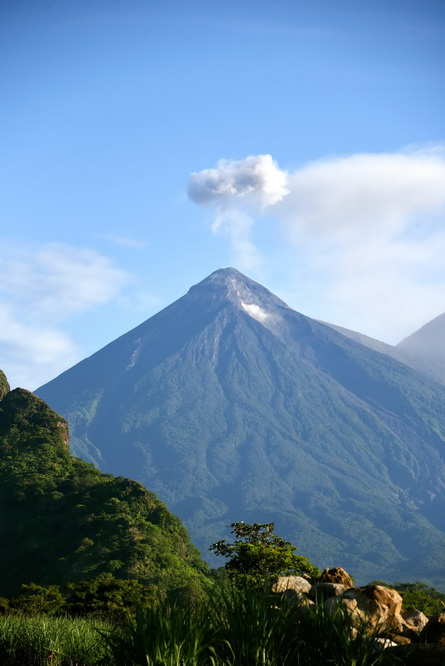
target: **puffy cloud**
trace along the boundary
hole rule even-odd
[[[212,228],[214,233],[227,234],[236,261],[243,269],[250,270],[259,263],[260,253],[251,239],[251,229],[254,221],[249,215],[256,210],[263,210],[278,203],[288,194],[287,182],[288,176],[287,172],[280,169],[270,155],[256,155],[238,161],[228,160],[220,160],[215,168],[204,170],[190,174],[188,189],[188,196],[194,202],[203,205],[213,205],[215,209],[215,216]]]
[[[0,254],[0,313],[2,324],[0,335],[0,368],[6,372],[12,385],[20,385],[32,389],[52,378],[81,358],[80,350],[70,337],[59,327],[69,317],[116,299],[130,279],[128,274],[114,266],[109,258],[91,250],[62,244],[50,243],[34,248],[14,247],[3,245]]]
[[[288,194],[287,181],[287,172],[280,169],[270,155],[259,155],[255,156],[249,156],[240,161],[220,160],[215,168],[202,170],[191,174],[189,180],[188,195],[197,204],[222,203],[230,205],[234,198],[242,199],[247,198],[264,208],[275,204]]]

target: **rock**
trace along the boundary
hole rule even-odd
[[[402,633],[405,624],[400,614],[402,606],[402,599],[397,591],[378,585],[369,585],[364,587],[347,589],[342,595],[328,599],[325,603],[332,612],[341,604],[349,613],[356,627],[366,625],[366,633],[370,635],[384,632],[391,629],[398,633]]]
[[[419,642],[419,634],[428,622],[428,618],[419,610],[412,609],[412,610],[401,613],[404,624],[402,635],[417,643]]]
[[[441,613],[430,618],[428,622],[419,634],[419,643],[432,643],[445,646],[445,613]]]
[[[309,597],[317,602],[323,602],[327,599],[332,597],[339,596],[345,592],[349,588],[344,585],[340,584],[332,583],[316,583],[310,588]]]
[[[354,585],[353,581],[349,574],[341,567],[337,567],[330,569],[324,569],[319,582],[326,583],[332,583],[344,585],[348,588],[353,587]]]
[[[400,645],[407,645],[411,644],[411,640],[409,637],[395,633],[389,633],[387,637],[391,641],[395,644]]]
[[[410,628],[419,633],[424,627],[428,622],[428,618],[423,612],[416,609],[410,609],[412,610],[402,612],[402,617]]]
[[[271,592],[275,594],[279,594],[291,590],[299,594],[307,594],[311,589],[311,584],[304,578],[300,576],[280,576],[273,584],[271,588]]]

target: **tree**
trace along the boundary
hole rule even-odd
[[[278,575],[305,575],[311,578],[318,578],[321,574],[320,570],[312,564],[308,558],[295,553],[296,547],[274,534],[274,523],[258,524],[260,523],[250,524],[242,522],[238,522],[230,525],[232,533],[237,539],[232,543],[228,543],[224,540],[218,541],[210,546],[210,550],[229,559],[225,566],[229,576],[237,585],[246,585],[250,587],[263,587]]]

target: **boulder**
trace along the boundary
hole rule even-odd
[[[331,569],[324,569],[319,582],[328,583],[332,583],[344,585],[348,588],[355,586],[351,577],[343,568],[339,567],[335,567]]]
[[[382,633],[391,629],[396,633],[402,633],[405,624],[401,616],[402,599],[397,591],[378,585],[368,585],[364,587],[347,589],[341,596],[329,598],[325,603],[332,612],[340,605],[348,611],[356,627],[366,625],[366,633],[370,635]]]
[[[420,611],[415,609],[410,609],[412,610],[402,612],[401,616],[406,624],[403,630],[403,635],[408,637],[412,640],[418,641],[418,637],[423,628],[425,627],[428,622],[428,617],[424,613]]]
[[[330,583],[316,583],[310,588],[309,597],[315,601],[320,603],[331,597],[339,596],[345,592],[349,588],[342,584]]]
[[[430,618],[422,630],[419,635],[419,643],[432,643],[445,646],[445,613],[441,613]]]
[[[272,585],[271,589],[271,593],[278,594],[291,590],[299,594],[307,594],[311,589],[311,585],[308,580],[300,576],[281,576],[276,579]]]
[[[416,609],[410,609],[412,610],[405,611],[401,614],[406,623],[416,628],[419,633],[428,622],[428,618],[423,612]]]
[[[388,633],[387,638],[395,644],[398,645],[407,645],[411,644],[411,639],[407,636],[396,633]]]

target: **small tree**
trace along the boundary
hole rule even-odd
[[[210,546],[210,550],[229,559],[225,566],[230,578],[238,585],[246,585],[250,587],[263,587],[275,577],[281,575],[306,575],[312,578],[318,578],[321,574],[320,570],[312,564],[307,557],[295,554],[296,547],[274,534],[274,523],[260,524],[250,524],[238,521],[230,526],[236,539],[233,543],[228,543],[224,540],[215,543]]]

